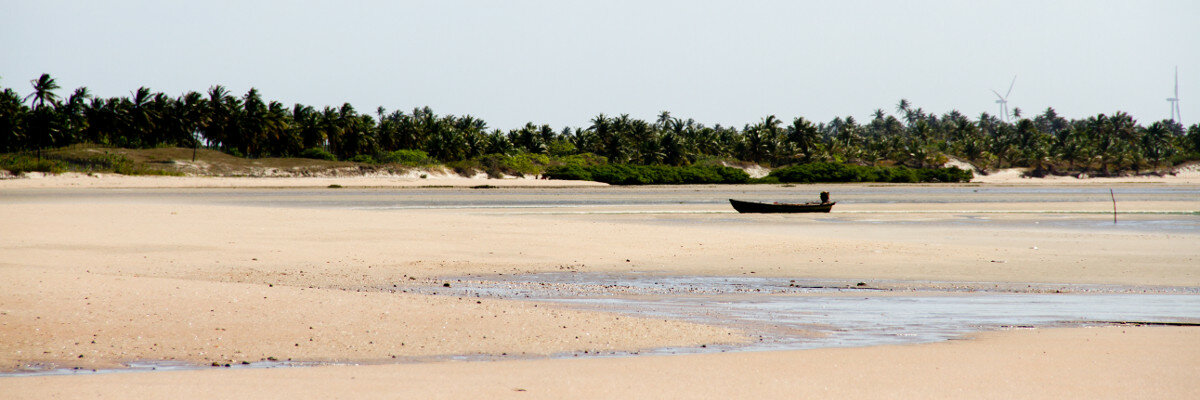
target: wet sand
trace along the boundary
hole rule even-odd
[[[407,398],[513,399],[710,398],[902,398],[921,399],[1006,398],[1183,399],[1200,397],[1200,328],[1110,327],[1042,330],[1019,330],[982,334],[968,340],[909,346],[644,357],[474,362],[363,366],[338,366],[282,369],[189,371],[0,379],[8,399],[152,398],[205,399],[217,398],[360,399]]]
[[[182,360],[196,363],[254,361],[268,357],[306,361],[388,362],[394,354],[398,359],[477,354],[500,359],[560,353],[629,351],[666,346],[691,346],[744,340],[738,333],[719,327],[562,309],[522,302],[405,294],[414,285],[435,285],[452,276],[570,271],[735,276],[743,275],[834,279],[957,282],[962,286],[1030,282],[1200,287],[1200,233],[1190,230],[1100,228],[1105,218],[1103,201],[977,202],[957,193],[938,203],[847,203],[828,216],[738,216],[713,203],[518,209],[367,209],[253,204],[191,199],[189,188],[129,192],[108,189],[0,188],[0,282],[12,290],[0,291],[0,368],[11,370],[25,366],[104,367],[137,360]],[[1025,397],[1049,382],[1030,371],[1065,374],[1059,379],[1073,384],[1044,392],[1077,398],[1113,385],[1112,373],[1137,372],[1124,390],[1166,390],[1168,394],[1194,393],[1198,357],[1117,362],[1134,354],[1194,354],[1196,329],[1124,328],[987,334],[988,339],[932,345],[792,352],[603,360],[544,360],[229,371],[207,371],[36,378],[0,378],[0,387],[38,398],[66,387],[95,389],[80,392],[120,398],[139,389],[154,397],[157,390],[226,396],[203,387],[220,380],[220,390],[258,397],[271,393],[252,383],[267,378],[286,397],[338,393],[360,397],[385,397],[406,379],[417,397],[471,397],[514,394],[507,378],[521,376],[544,397],[612,397],[624,394],[682,392],[727,374],[718,389],[693,393],[697,397],[755,393],[779,397],[832,385],[830,395],[886,396],[893,386],[912,397],[975,388],[982,394],[1005,393],[996,383],[1007,377]],[[1193,219],[1200,201],[1150,196],[1120,203],[1123,211],[1150,213],[1129,219]],[[1048,361],[1004,350],[1021,347],[1068,351]],[[888,374],[919,382],[950,377],[950,384],[922,391]],[[282,191],[248,189],[230,196],[278,196]],[[1086,214],[1026,214],[1013,211],[1047,208]],[[372,377],[377,383],[356,387],[350,376]],[[676,196],[683,188],[649,189],[652,199],[658,189]],[[1189,373],[1142,374],[1168,368]],[[827,381],[804,379],[805,372],[827,377]],[[627,382],[603,392],[604,382]],[[695,369],[706,372],[670,383]],[[858,380],[826,376],[835,371]],[[918,368],[908,360],[927,360]]]

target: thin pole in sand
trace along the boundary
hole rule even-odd
[[[1115,194],[1113,193],[1113,189],[1110,188],[1110,197],[1112,198],[1113,208],[1113,212],[1114,224],[1117,224],[1117,211],[1115,198]]]

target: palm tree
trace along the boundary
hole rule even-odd
[[[1062,139],[1056,145],[1055,150],[1055,157],[1062,161],[1066,161],[1068,170],[1074,171],[1076,166],[1081,166],[1083,170],[1087,171],[1091,158],[1091,152],[1092,148],[1089,142],[1089,135],[1086,131],[1086,127],[1076,126],[1067,129]]]
[[[677,135],[673,133],[668,133],[661,136],[658,146],[661,156],[660,161],[669,165],[686,165],[689,161],[689,156]]]
[[[906,99],[903,98],[899,100],[896,109],[896,111],[901,114],[908,114],[910,111],[911,103]]]
[[[604,114],[600,114],[592,119],[592,125],[587,129],[594,133],[592,142],[589,151],[596,154],[606,157],[611,161],[618,163],[624,162],[626,153],[624,150],[625,146],[625,140],[622,136],[619,124],[624,120],[628,119],[626,114],[625,119],[615,118],[608,118]]]
[[[801,117],[797,117],[787,129],[787,138],[795,147],[798,152],[801,153],[804,161],[811,161],[817,148],[817,144],[820,138],[817,128],[809,121]]]
[[[1057,114],[1056,110],[1049,106],[1042,114],[1035,117],[1034,120],[1039,130],[1055,137],[1057,141],[1062,141],[1065,135],[1068,125],[1067,121]]]
[[[18,150],[24,148],[23,143],[24,136],[22,132],[24,125],[24,120],[28,113],[28,109],[23,105],[21,96],[15,91],[11,89],[5,88],[0,93],[0,152],[8,152]]]
[[[633,161],[644,165],[657,164],[661,162],[663,158],[654,126],[640,119],[631,121],[627,136],[633,144],[635,153],[632,157]]]
[[[151,105],[153,97],[149,88],[144,87],[140,87],[133,93],[127,104],[126,114],[127,118],[126,123],[130,133],[133,133],[132,137],[125,137],[126,144],[135,147],[146,146],[155,144],[155,139],[152,135],[155,128],[154,123],[157,117],[156,112]]]
[[[1195,124],[1187,129],[1187,133],[1184,137],[1185,148],[1192,152],[1200,153],[1200,124]]]
[[[193,148],[192,162],[196,161],[196,155],[199,145],[200,128],[204,125],[206,115],[204,114],[205,100],[199,92],[189,91],[175,101],[171,118],[171,122],[175,129],[173,141],[181,146],[186,145]]]
[[[318,125],[318,113],[310,106],[299,104],[294,104],[291,114],[292,126],[296,131],[295,135],[299,137],[301,141],[301,147],[305,149],[314,148],[324,148],[326,143],[325,135]],[[393,114],[400,113],[395,111]]]
[[[548,153],[552,144],[556,141],[556,134],[557,134],[551,126],[547,124],[543,124],[538,129],[537,134],[542,147],[542,153]],[[469,131],[468,129],[464,129],[464,131]]]
[[[61,107],[59,114],[63,125],[63,132],[59,139],[67,144],[83,141],[83,134],[86,130],[87,120],[84,110],[86,104],[86,100],[91,97],[89,90],[85,87],[79,87],[74,92]]]
[[[510,154],[514,152],[512,144],[504,133],[497,128],[487,135],[485,141],[485,152],[488,154]]]
[[[838,147],[841,151],[841,155],[851,158],[857,158],[861,150],[858,145],[861,138],[859,133],[861,129],[853,116],[847,116],[839,128],[835,133],[834,138]]]
[[[203,135],[210,146],[223,147],[227,141],[232,129],[233,101],[227,89],[219,84],[209,88],[206,112],[202,129]]]
[[[743,135],[745,139],[743,156],[750,161],[757,162],[771,161],[774,157],[778,146],[779,126],[782,123],[773,115],[764,118],[758,123],[754,125],[748,125],[743,130]]]
[[[663,110],[665,111],[661,111],[657,118],[656,123],[656,128],[663,129],[673,119],[669,111]]]
[[[25,97],[25,101],[32,97],[33,101],[31,104],[34,109],[45,107],[46,103],[50,103],[52,105],[56,105],[59,98],[53,91],[61,88],[52,77],[48,73],[44,73],[37,79],[30,81],[35,91]]]
[[[1019,154],[1017,158],[1022,165],[1040,169],[1045,167],[1047,157],[1049,153],[1049,145],[1050,139],[1048,135],[1039,131],[1034,123],[1028,119],[1021,119],[1018,122],[1014,131],[1015,139],[1014,147]]]
[[[35,143],[38,161],[41,161],[41,150],[48,142],[52,141],[55,129],[53,108],[47,106],[47,102],[52,106],[58,106],[58,97],[53,91],[61,88],[49,74],[43,73],[39,78],[31,81],[34,91],[23,99],[26,100],[32,98],[33,117],[31,123],[30,134],[36,138]]]
[[[1128,114],[1119,110],[1113,114],[1109,119],[1110,126],[1113,137],[1118,143],[1117,162],[1117,166],[1118,171],[1128,168],[1136,168],[1133,162],[1141,152],[1136,151],[1139,144],[1139,128],[1135,120]]]
[[[243,112],[240,119],[239,130],[242,134],[236,139],[238,151],[246,156],[257,157],[264,155],[262,147],[272,129],[271,122],[267,119],[268,107],[261,97],[257,89],[252,87],[243,97]]]
[[[1165,122],[1170,122],[1170,120],[1154,122],[1150,127],[1147,128],[1142,136],[1142,146],[1145,157],[1150,160],[1154,169],[1157,170],[1165,159],[1173,155],[1174,149],[1171,145],[1171,133]]]
[[[817,124],[800,117],[784,128],[774,115],[741,129],[684,121],[663,110],[650,122],[622,114],[614,118],[601,114],[591,120],[591,127],[558,130],[531,122],[506,134],[471,116],[437,115],[428,107],[413,109],[411,114],[376,107],[374,114],[359,114],[348,104],[320,112],[300,104],[286,110],[281,103],[262,98],[254,88],[244,96],[232,96],[222,85],[209,88],[207,96],[192,91],[176,98],[141,87],[125,97],[94,98],[82,87],[63,100],[55,93],[60,87],[48,73],[30,82],[34,90],[26,96],[0,87],[0,151],[41,150],[46,147],[86,142],[135,147],[167,145],[192,146],[194,155],[202,139],[210,146],[235,154],[251,156],[292,155],[305,148],[323,147],[344,159],[404,149],[424,150],[445,162],[473,158],[489,153],[537,152],[559,157],[591,152],[614,162],[688,164],[698,156],[729,157],[768,164],[828,159],[876,162],[883,158],[915,166],[940,164],[943,155],[955,154],[983,166],[1026,165],[1118,173],[1150,167],[1157,168],[1180,153],[1193,160],[1200,151],[1200,125],[1185,127],[1172,121],[1160,121],[1144,128],[1124,112],[1070,121],[1059,116],[1052,108],[1027,120],[1019,108],[1012,110],[1012,124],[983,112],[976,121],[955,110],[936,116],[902,98],[896,106],[897,117],[876,109],[870,122],[860,127],[851,116]]]

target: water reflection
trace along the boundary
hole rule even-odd
[[[725,326],[743,330],[758,340],[737,350],[768,350],[849,347],[932,342],[955,338],[971,332],[1017,326],[1034,327],[1119,322],[1200,322],[1200,288],[1103,285],[905,282],[884,282],[868,285],[849,282],[740,277],[702,277],[576,273],[547,273],[458,282],[451,292],[456,295],[485,296],[545,301],[574,308],[676,319]],[[666,349],[671,353],[685,350]]]

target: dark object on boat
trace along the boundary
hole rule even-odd
[[[730,199],[731,205],[740,213],[828,213],[836,202],[804,203],[765,203],[741,201]]]

